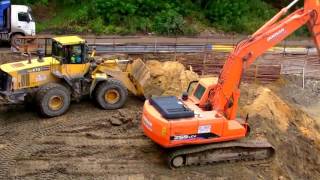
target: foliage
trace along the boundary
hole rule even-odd
[[[153,29],[161,34],[165,34],[168,35],[172,34],[176,35],[180,34],[184,34],[184,28],[186,25],[186,23],[182,15],[181,15],[176,11],[171,9],[167,11],[163,11],[159,13],[158,13],[154,20]]]
[[[91,32],[99,34],[124,34],[147,33],[154,33],[166,35],[192,35],[198,32],[200,27],[206,27],[210,26],[227,32],[250,33],[254,31],[276,13],[277,9],[288,4],[292,0],[283,0],[279,1],[271,0],[184,0],[89,0],[11,0],[16,4],[23,4],[34,5],[38,8],[39,4],[47,7],[54,6],[55,14],[49,20],[39,21],[37,26],[38,30],[56,30],[64,32]]]
[[[44,4],[48,4],[48,0],[12,0],[11,2],[14,4],[27,4],[28,5],[37,3]]]
[[[214,24],[226,31],[247,32],[252,32],[257,29],[258,26],[263,24],[265,20],[270,18],[276,12],[272,8],[265,3],[260,0],[243,0],[239,1],[229,0],[215,0],[207,4],[206,17]]]
[[[116,0],[111,0],[107,1],[103,0],[95,0],[94,7],[96,13],[104,19],[106,24],[116,26],[125,27],[127,30],[121,33],[133,33],[137,31],[147,33],[152,31],[156,32],[160,34],[185,34],[186,31],[184,29],[186,24],[183,15],[187,15],[188,11],[185,7],[188,3],[178,3],[181,1],[172,1],[174,2],[163,0],[156,1],[154,0],[124,0],[120,1]],[[182,4],[185,6],[178,6]],[[189,5],[193,5],[190,2]]]

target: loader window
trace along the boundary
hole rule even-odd
[[[63,59],[65,52],[64,54],[63,47],[63,46],[56,42],[53,42],[52,49],[52,56],[61,62],[65,61],[64,60],[64,57]]]
[[[72,45],[74,46],[70,46],[68,50],[68,59],[70,64],[82,64],[83,57],[82,56],[82,49],[81,45]]]
[[[6,73],[2,71],[0,71],[0,91],[7,91],[9,89],[10,83],[10,79]]]
[[[68,64],[80,64],[84,63],[84,59],[85,57],[84,52],[83,54],[85,48],[84,45],[64,45],[64,46],[56,42],[53,42],[52,52],[52,56],[59,60],[61,63]]]

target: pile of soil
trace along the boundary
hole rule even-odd
[[[183,92],[187,90],[188,86],[191,81],[195,81],[199,79],[199,76],[194,72],[190,70],[186,70],[186,69],[183,64],[173,61],[162,62],[154,60],[151,60],[146,62],[147,67],[150,71],[150,80],[149,78],[150,84],[151,84],[158,87],[162,89],[162,93],[159,95],[169,95],[180,96]]]
[[[250,114],[250,119],[249,123],[253,131],[251,136],[265,136],[271,144],[276,148],[276,156],[274,161],[272,161],[272,166],[276,171],[274,173],[278,176],[287,179],[312,179],[315,177],[320,177],[320,131],[319,120],[315,119],[294,104],[277,94],[277,92],[285,91],[286,86],[279,89],[279,87],[274,88],[274,87],[269,88],[258,86],[254,91],[254,93],[244,93],[246,101],[242,101],[240,107],[244,107],[241,110],[241,114]],[[244,87],[245,91],[250,91],[249,87]],[[245,96],[249,94],[251,96]]]
[[[20,55],[22,54],[16,53],[0,53],[0,65],[2,64],[15,62],[17,61],[26,60],[27,58],[27,57]]]

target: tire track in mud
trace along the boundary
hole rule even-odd
[[[15,165],[15,161],[14,158],[15,158],[17,154],[22,153],[25,151],[24,147],[28,144],[29,140],[30,140],[37,137],[47,135],[50,133],[60,129],[62,129],[66,126],[60,125],[56,125],[54,126],[45,128],[41,128],[44,130],[37,130],[37,128],[32,129],[28,129],[30,130],[28,134],[30,133],[32,134],[31,136],[26,134],[19,136],[12,143],[6,147],[5,148],[4,150],[0,151],[0,160],[1,158],[0,167],[0,179],[5,179],[10,176],[9,175],[9,170]]]
[[[29,149],[28,153],[33,155],[27,155],[27,158],[19,160],[18,167],[16,168],[20,169],[20,174],[26,169],[27,171],[34,173],[39,171],[37,167],[31,168],[24,168],[26,167],[25,163],[30,164],[37,164],[32,162],[43,161],[48,164],[52,164],[44,170],[49,174],[52,174],[58,167],[63,170],[65,174],[76,176],[80,174],[87,174],[93,176],[107,174],[112,174],[116,175],[125,173],[126,174],[143,173],[150,162],[152,169],[158,169],[159,166],[165,169],[164,164],[160,156],[157,157],[158,152],[156,147],[152,145],[152,143],[147,140],[143,141],[142,137],[134,138],[130,137],[119,140],[118,138],[114,139],[99,139],[100,144],[92,144],[83,139],[75,143],[69,144],[68,142],[64,144],[59,141],[60,146],[53,145],[51,148],[49,144],[45,149],[41,149],[38,153]],[[41,141],[36,142],[32,147],[40,145],[43,143],[47,144],[53,139],[58,138],[54,135],[45,138],[46,142]],[[72,134],[71,138],[76,138],[76,136]],[[84,142],[84,144],[78,144],[78,142]]]
[[[9,109],[9,114],[11,113],[14,115],[7,115],[8,112],[3,113],[0,116],[1,121],[0,124],[2,127],[0,130],[0,138],[6,138],[6,134],[14,132],[16,136],[12,137],[8,137],[9,143],[6,143],[4,147],[0,149],[0,179],[6,179],[11,178],[10,173],[16,164],[16,159],[17,155],[22,154],[26,154],[30,151],[36,152],[44,148],[40,146],[28,146],[34,139],[38,139],[42,137],[48,136],[57,132],[62,131],[70,127],[79,125],[84,124],[88,124],[97,121],[106,121],[107,116],[105,115],[105,111],[101,111],[94,109],[95,107],[86,108],[86,106],[93,106],[86,103],[78,106],[78,111],[82,113],[80,114],[76,112],[70,112],[64,116],[47,120],[42,120],[38,118],[35,114],[31,113],[21,112],[21,114],[28,118],[25,118],[19,115],[19,110],[11,112]],[[126,108],[135,109],[131,104],[137,104],[130,99],[129,105],[126,106]],[[118,110],[112,112],[108,112],[110,116],[119,114]],[[5,121],[8,119],[13,121]],[[19,118],[12,118],[16,116]]]
[[[144,137],[142,132],[135,128],[135,130],[126,133],[122,135],[106,133],[102,135],[95,131],[96,136],[88,135],[88,133],[92,133],[93,129],[86,134],[82,131],[73,131],[80,128],[68,128],[57,132],[52,135],[37,139],[32,146],[47,146],[39,151],[29,151],[32,155],[27,155],[26,159],[21,159],[22,163],[21,168],[24,169],[24,161],[27,163],[41,161],[45,161],[49,163],[57,164],[59,162],[61,167],[65,169],[65,173],[75,176],[82,173],[89,174],[93,176],[106,174],[112,174],[116,175],[124,172],[128,174],[137,173],[143,173],[143,169],[147,168],[146,164],[151,163],[158,169],[157,167],[163,167],[165,164],[159,155],[159,149],[149,140]],[[111,127],[110,129],[118,131],[126,128],[124,124],[124,127]],[[95,121],[89,125],[95,125]],[[45,169],[49,173],[51,169]],[[37,167],[33,170],[36,171]],[[124,135],[128,133],[128,136]]]

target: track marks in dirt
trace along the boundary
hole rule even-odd
[[[124,172],[129,175],[138,173],[143,171],[148,163],[152,163],[156,166],[164,166],[161,156],[155,144],[148,140],[139,129],[140,113],[140,109],[134,107],[130,107],[130,111],[117,111],[107,116],[96,110],[80,117],[72,114],[56,120],[65,125],[65,127],[46,135],[33,138],[32,143],[24,147],[24,151],[15,156],[15,167],[10,170],[11,176],[23,178],[26,177],[37,177],[44,173],[52,176],[56,174],[65,174],[69,176],[78,176],[82,175],[95,176],[103,176],[110,173],[116,175]],[[120,126],[112,126],[111,121],[114,117],[121,120],[123,124]],[[73,123],[69,125],[70,118],[80,123]],[[89,122],[84,120],[92,116]],[[36,167],[42,165],[41,169]],[[88,111],[86,108],[82,111]],[[79,106],[80,110],[83,106]]]
[[[48,145],[51,145],[53,149],[62,145],[61,142],[55,141],[47,142],[41,145],[35,143],[37,139],[41,139],[43,137],[49,136],[57,132],[63,131],[69,127],[80,126],[83,124],[89,124],[94,121],[101,122],[107,118],[117,116],[121,113],[117,111],[103,111],[93,106],[91,102],[84,102],[80,104],[73,104],[70,111],[66,115],[59,117],[45,120],[38,117],[36,113],[26,111],[22,106],[13,107],[9,106],[1,109],[0,118],[0,134],[2,135],[1,139],[6,139],[5,146],[4,148],[0,149],[0,178],[6,179],[10,177],[19,178],[12,174],[14,172],[16,175],[17,165],[20,161],[25,161],[29,160],[31,161],[40,159],[33,159],[36,154],[31,154],[34,152],[40,152],[48,147]],[[137,104],[143,103],[130,98],[125,108],[134,110],[132,111],[128,111],[127,115],[131,118],[136,116],[139,112]],[[43,172],[51,177],[52,174],[57,174],[57,170],[53,168],[52,173],[49,171]],[[43,175],[42,169],[38,174],[36,169],[36,177]],[[23,172],[23,167],[19,169]],[[4,144],[1,141],[0,144]]]
[[[42,145],[47,147],[32,153],[31,151],[27,158],[22,158],[17,160],[18,163],[17,168],[24,170],[23,169],[26,163],[31,163],[34,161],[46,161],[47,164],[51,164],[45,169],[41,169],[47,172],[54,171],[58,163],[60,167],[66,167],[66,174],[70,175],[89,174],[87,175],[119,174],[123,173],[128,174],[143,172],[146,167],[146,164],[150,163],[158,165],[162,165],[163,163],[160,157],[154,158],[156,153],[159,154],[159,151],[143,151],[142,149],[147,149],[154,145],[149,141],[145,141],[141,138],[135,139],[130,138],[128,139],[104,139],[94,140],[94,143],[89,139],[78,138],[73,135],[65,137],[65,143],[59,146],[48,143],[53,139],[62,138],[59,136],[51,136],[39,139],[36,145],[42,146]],[[36,167],[32,170],[29,166],[25,172],[34,173],[40,171]],[[28,174],[17,174],[15,175],[23,176]],[[62,144],[61,142],[56,144]],[[149,156],[149,158],[145,158]]]

